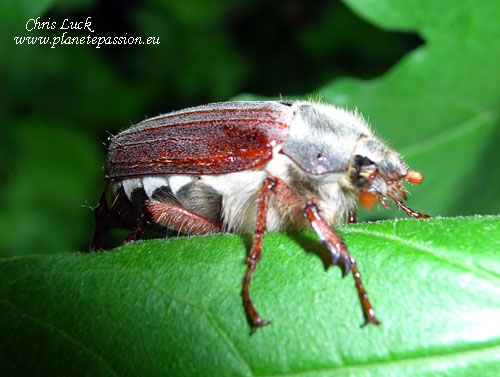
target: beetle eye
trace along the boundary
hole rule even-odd
[[[358,168],[365,166],[372,165],[375,163],[366,157],[359,155],[355,155],[354,158],[354,165],[357,169]]]
[[[353,159],[352,166],[351,164],[352,168],[350,175],[351,180],[352,182],[356,182],[356,185],[360,188],[364,186],[367,180],[360,175],[362,168],[366,166],[375,165],[373,161],[372,161],[368,158],[364,156],[359,155],[355,155]]]

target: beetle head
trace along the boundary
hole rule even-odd
[[[392,199],[400,209],[415,217],[429,217],[410,209],[402,203],[402,199],[406,200],[405,190],[403,184],[405,180],[413,184],[420,184],[424,176],[420,172],[409,170],[407,166],[398,153],[386,146],[377,139],[369,137],[364,137],[360,139],[350,160],[348,172],[346,176],[348,182],[359,190],[359,198],[360,202],[365,208],[370,209],[378,201],[389,209],[388,198]]]

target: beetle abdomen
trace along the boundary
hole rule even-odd
[[[222,196],[211,187],[200,182],[200,177],[195,177],[176,175],[159,176],[129,179],[109,182],[106,190],[105,199],[107,207],[120,226],[131,228],[136,225],[137,219],[141,217],[145,204],[149,202],[159,202],[172,204],[190,210],[219,224],[221,214]]]

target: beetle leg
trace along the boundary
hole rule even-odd
[[[266,231],[266,220],[269,198],[269,191],[272,190],[275,185],[275,180],[271,178],[267,178],[262,188],[259,199],[258,204],[256,228],[254,233],[251,252],[246,259],[247,264],[248,264],[243,282],[242,295],[245,307],[248,315],[251,320],[254,329],[272,323],[268,320],[262,319],[254,307],[249,294],[249,287],[251,283],[251,274],[255,271],[257,263],[261,260],[263,241],[263,237]]]
[[[222,228],[212,220],[198,214],[194,212],[174,204],[159,202],[146,202],[144,209],[145,212],[153,222],[164,227],[176,230],[183,233],[202,235],[200,234],[220,233],[222,232]]]
[[[392,195],[394,196],[391,196],[396,205],[397,205],[398,209],[402,210],[407,213],[406,214],[415,218],[422,218],[427,219],[425,218],[430,218],[431,216],[413,210],[404,204],[401,200],[397,195]]]
[[[321,241],[328,249],[332,255],[332,260],[333,264],[341,263],[343,268],[343,277],[352,270],[355,282],[362,308],[365,321],[363,326],[369,323],[379,324],[361,279],[360,273],[357,267],[355,259],[350,255],[343,241],[320,215],[316,199],[312,198],[306,202],[304,209],[304,214],[310,222],[313,229],[316,233]]]
[[[124,243],[126,243],[139,240],[142,237],[144,229],[145,222],[144,219],[144,215],[142,215],[135,226],[132,229],[130,233],[125,240]]]
[[[105,199],[105,195],[103,194],[97,206],[94,211],[95,225],[93,237],[90,246],[89,252],[94,252],[102,248],[104,243],[104,237],[113,226],[114,222]]]
[[[273,179],[275,183],[271,190],[274,198],[282,211],[283,216],[291,218],[293,222],[296,222],[303,219],[302,210],[302,202],[293,189],[289,185],[279,178],[275,177]]]
[[[349,224],[353,224],[357,222],[357,212],[355,208],[348,213],[348,217],[347,221]]]

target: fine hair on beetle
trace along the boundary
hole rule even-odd
[[[147,230],[193,235],[212,234],[227,232],[253,232],[252,247],[246,260],[247,267],[242,286],[242,298],[252,329],[266,325],[271,321],[262,318],[253,305],[249,290],[252,276],[261,257],[265,231],[313,230],[330,254],[332,264],[340,266],[344,275],[352,272],[360,301],[365,324],[379,323],[362,281],[356,262],[335,230],[336,225],[355,222],[358,203],[369,210],[377,202],[388,208],[390,200],[400,209],[416,219],[429,217],[404,205],[406,198],[404,183],[420,184],[424,176],[420,172],[409,169],[399,154],[376,136],[360,114],[330,105],[312,101],[235,101],[198,106],[149,118],[112,137],[104,172],[106,186],[95,212],[95,229],[90,249],[94,251],[102,249],[106,235],[111,229],[120,228],[130,230],[126,242],[141,239]]]

